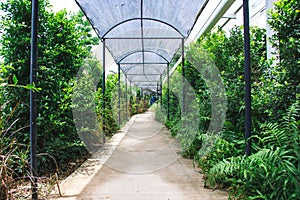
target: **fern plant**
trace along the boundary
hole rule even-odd
[[[240,199],[297,199],[300,195],[300,160],[299,158],[300,154],[299,117],[299,112],[300,108],[298,100],[288,109],[281,122],[264,124],[262,126],[263,131],[260,138],[260,141],[263,145],[258,152],[248,157],[244,156],[239,156],[226,159],[223,160],[210,169],[208,173],[208,183],[212,186],[219,184],[226,185],[230,185],[229,190],[232,196],[238,197]]]

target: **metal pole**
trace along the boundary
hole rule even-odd
[[[169,72],[170,74],[169,69],[169,65],[168,63],[167,70],[167,118],[169,121],[170,117],[170,79],[169,75],[170,77]]]
[[[106,140],[105,133],[105,107],[106,109],[105,103],[106,99],[105,94],[106,85],[105,87],[105,76],[106,78],[105,71],[106,66],[105,59],[106,61],[105,56],[106,58],[105,49],[105,40],[103,40],[103,66],[102,83],[102,88],[103,102],[102,106],[103,110],[102,116],[103,124],[103,142],[107,141]]]
[[[136,105],[137,103],[136,109],[137,114],[139,110],[139,105],[141,98],[142,94],[141,96],[141,88],[139,88],[135,87],[135,91],[139,90],[139,95],[140,96],[136,95],[137,99],[136,97]]]
[[[184,65],[185,59],[184,55],[185,57],[184,50],[184,38],[182,38],[182,46],[181,44],[182,48],[182,116],[185,111],[185,90],[184,92],[185,88],[185,67]]]
[[[121,91],[120,78],[121,74],[120,76],[120,64],[118,64],[118,125],[120,128],[121,122],[121,109],[120,105],[121,97]]]
[[[30,158],[32,182],[31,181],[32,197],[33,200],[37,200],[38,198],[37,187],[38,189],[37,178],[37,126],[36,121],[37,123],[37,104],[36,99],[37,95],[36,92],[31,89],[30,92]],[[36,84],[37,67],[38,45],[38,10],[39,4],[38,0],[32,0],[32,11],[31,34],[31,43],[30,66],[30,84],[32,85]]]
[[[157,89],[156,93],[157,99],[159,96],[158,89],[159,85],[159,81],[157,81]],[[158,98],[156,102],[157,104],[158,107]]]
[[[244,23],[244,57],[245,77],[245,154],[249,156],[250,154],[251,156],[251,139],[250,141],[251,133],[251,78],[250,57],[250,41],[249,20],[249,4],[248,0],[243,0]]]
[[[126,90],[128,90],[127,86],[128,88],[127,83],[128,85],[127,81],[127,77],[125,75],[125,95],[126,107],[125,111],[126,109],[126,120],[128,120],[128,91]]]
[[[129,82],[130,86],[129,84],[129,101],[130,111],[130,115],[131,117],[132,109],[132,102],[131,98],[132,94],[132,89],[131,82]]]
[[[160,94],[160,98],[161,112],[162,110],[162,102],[163,104],[162,97],[162,74],[160,74],[160,88],[159,88],[161,93]]]

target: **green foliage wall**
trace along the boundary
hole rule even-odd
[[[102,130],[104,130],[106,135],[106,136],[111,137],[118,129],[118,124],[117,118],[118,120],[118,114],[116,106],[117,106],[117,102],[113,102],[113,100],[118,99],[118,95],[116,91],[118,90],[118,85],[117,87],[118,82],[118,78],[117,74],[111,74],[107,76],[106,85],[106,91],[105,96],[103,99],[101,87],[97,90],[96,95],[97,114],[101,122]],[[103,110],[103,100],[105,104],[105,110]]]
[[[179,104],[173,101],[174,96],[171,92],[171,112],[176,112],[166,124],[171,130],[172,134],[180,140],[184,150],[183,154],[193,158],[198,163],[206,177],[206,186],[223,187],[229,189],[231,198],[246,199],[298,199],[300,195],[300,165],[299,148],[300,144],[299,119],[299,74],[300,70],[299,66],[299,35],[300,31],[299,24],[299,1],[280,0],[275,4],[275,8],[270,14],[270,24],[274,31],[274,35],[271,39],[277,51],[278,61],[266,60],[266,37],[265,30],[253,27],[251,29],[252,111],[252,132],[253,154],[249,157],[244,156],[244,64],[242,27],[234,27],[228,35],[221,30],[205,35],[187,49],[186,72],[185,77],[193,88],[197,96],[199,115],[199,126],[197,130],[188,129],[182,125],[185,119],[181,117]],[[211,151],[203,157],[201,146],[209,138],[206,132],[211,120],[211,93],[202,76],[195,68],[193,60],[201,58],[201,51],[206,51],[219,70],[225,86],[227,101],[226,121],[220,136],[215,142]],[[196,136],[192,143],[187,143],[187,131]],[[166,106],[166,92],[163,97]],[[181,72],[180,66],[176,71]],[[176,82],[182,82],[179,78]]]
[[[39,51],[38,56],[38,73],[36,86],[42,90],[38,94],[38,149],[39,153],[46,152],[51,154],[61,163],[67,164],[69,160],[74,159],[79,155],[86,154],[84,147],[81,143],[75,130],[71,109],[71,87],[70,83],[83,63],[83,61],[90,53],[91,45],[97,44],[97,40],[90,34],[91,27],[89,26],[87,21],[83,20],[83,14],[70,14],[65,11],[61,11],[57,13],[53,13],[47,0],[41,0],[39,8],[39,30],[38,47]],[[4,74],[10,84],[14,82],[13,77],[16,77],[19,85],[25,85],[29,83],[30,28],[31,26],[31,1],[9,0],[11,1],[2,1],[0,5],[5,14],[1,19],[1,30],[3,34],[1,38],[1,54],[4,59],[4,64],[13,66]],[[19,142],[26,144],[29,142],[29,91],[22,88],[9,87],[4,90],[4,100],[7,104],[3,110],[3,118],[7,121],[6,126],[10,126],[15,119],[20,119],[12,128],[11,132],[23,128],[15,135]],[[52,162],[42,157],[40,165],[40,169],[52,167]],[[12,107],[15,111],[11,114]]]
[[[227,107],[225,127],[226,133],[222,137],[232,140],[236,139],[238,143],[243,139],[244,118],[243,110],[244,108],[244,77],[243,50],[243,38],[241,28],[235,27],[227,37],[224,31],[220,30],[200,38],[196,43],[191,45],[187,51],[187,60],[185,64],[185,78],[194,90],[198,104],[197,112],[200,117],[199,122],[198,129],[194,130],[185,130],[180,125],[181,118],[179,103],[181,96],[176,97],[171,92],[171,119],[165,123],[173,130],[177,127],[174,134],[180,136],[178,133],[182,132],[183,138],[186,131],[194,131],[197,136],[194,143],[190,148],[189,154],[197,156],[197,152],[201,145],[201,135],[206,132],[210,124],[210,118],[212,113],[211,108],[211,88],[207,86],[205,80],[209,77],[205,77],[198,70],[202,66],[193,66],[195,63],[205,65],[205,62],[195,62],[191,60],[198,60],[203,56],[209,55],[211,62],[214,62],[223,80],[227,101]],[[266,60],[265,31],[257,28],[251,28],[251,52],[256,55],[251,59],[253,72],[252,81],[254,82],[253,87],[259,87],[261,77],[269,66]],[[267,120],[267,114],[261,103],[255,101],[254,116],[258,118],[262,121]],[[171,90],[180,95],[181,85],[181,77],[176,77],[172,75],[171,80]],[[165,105],[167,101],[165,92],[163,96],[163,101]],[[187,109],[194,110],[193,104],[189,104]],[[178,72],[177,74],[181,74],[181,68],[179,65]],[[236,134],[231,134],[233,132]]]
[[[277,84],[276,89],[272,95],[278,96],[277,102],[273,105],[279,110],[284,110],[288,108],[291,102],[294,102],[296,99],[296,95],[299,99],[300,67],[300,22],[300,2],[296,0],[280,0],[275,3],[275,7],[269,14],[270,18],[269,23],[274,32],[273,36],[270,39],[277,52],[277,58],[279,62],[274,68],[272,73],[273,79],[275,79]]]

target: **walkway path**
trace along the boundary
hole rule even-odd
[[[218,190],[214,191],[203,188],[203,182],[201,174],[193,166],[191,161],[180,156],[180,147],[176,141],[171,137],[167,129],[160,123],[154,121],[154,114],[150,111],[143,114],[135,115],[118,134],[117,134],[106,144],[104,149],[96,153],[81,167],[61,184],[61,188],[63,196],[59,198],[52,195],[52,199],[69,200],[154,200],[224,200],[228,198],[226,193]]]

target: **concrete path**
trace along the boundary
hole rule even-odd
[[[176,140],[170,136],[168,130],[159,123],[154,120],[154,114],[150,111],[145,113],[133,116],[120,132],[115,135],[105,146],[102,150],[97,152],[74,173],[61,184],[61,189],[63,197],[58,197],[57,190],[49,199],[70,200],[224,200],[228,198],[227,193],[218,190],[214,191],[203,188],[203,183],[202,176],[193,166],[191,160],[185,159],[180,156],[180,146]]]

